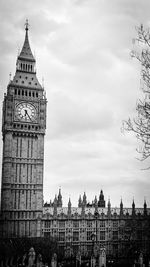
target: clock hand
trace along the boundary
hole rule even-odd
[[[25,108],[24,112],[25,110],[25,118],[27,114],[27,116],[28,116],[31,121],[31,117],[29,115],[27,110]]]
[[[27,112],[27,114],[28,116],[31,121],[31,118]]]
[[[25,115],[24,113],[25,118],[27,114],[28,116],[28,113],[26,109],[24,109]]]

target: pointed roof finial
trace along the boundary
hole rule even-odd
[[[134,205],[135,207],[134,196],[133,199],[132,205]]]
[[[29,26],[30,26],[28,22],[28,19],[26,19],[25,26],[25,30],[28,31],[29,30]]]
[[[44,89],[44,77],[42,77],[42,86]],[[59,190],[61,191],[61,186]]]
[[[11,82],[11,79],[12,75],[10,71],[9,76],[9,82]]]
[[[18,57],[19,60],[24,60],[32,62],[35,62],[35,59],[32,53],[29,42],[28,33],[29,25],[28,20],[26,20],[25,27],[25,32],[26,30],[25,37],[25,38],[23,46],[21,51]]]

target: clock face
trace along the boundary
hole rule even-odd
[[[30,122],[35,122],[37,116],[36,109],[32,104],[23,102],[17,105],[16,106],[16,114],[17,118],[21,121]]]

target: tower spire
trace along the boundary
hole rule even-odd
[[[24,25],[25,32],[25,36],[24,41],[22,48],[17,57],[16,66],[16,71],[15,76],[14,76],[12,81],[10,81],[11,85],[19,86],[31,87],[29,88],[33,87],[38,89],[42,89],[43,92],[44,90],[44,89],[40,84],[36,76],[36,61],[34,56],[33,55],[32,50],[31,50],[28,36],[29,26],[28,20],[27,19]],[[32,74],[32,78],[31,76]]]
[[[28,35],[29,25],[28,20],[26,20],[25,25],[25,38],[23,46],[21,51],[18,57],[19,60],[34,62],[35,62],[35,59],[33,55],[30,47]]]

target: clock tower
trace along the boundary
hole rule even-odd
[[[44,89],[39,82],[36,76],[35,64],[36,62],[30,47],[28,35],[28,30],[29,26],[28,21],[26,21],[25,28],[25,40],[21,51],[17,59],[16,66],[16,72],[13,79],[8,83],[7,92],[4,96],[3,109],[3,120],[2,124],[3,146],[2,173],[1,202],[1,211],[2,237],[34,237],[41,236],[41,223],[43,204],[43,178],[44,156],[44,138],[46,126],[46,99]]]

